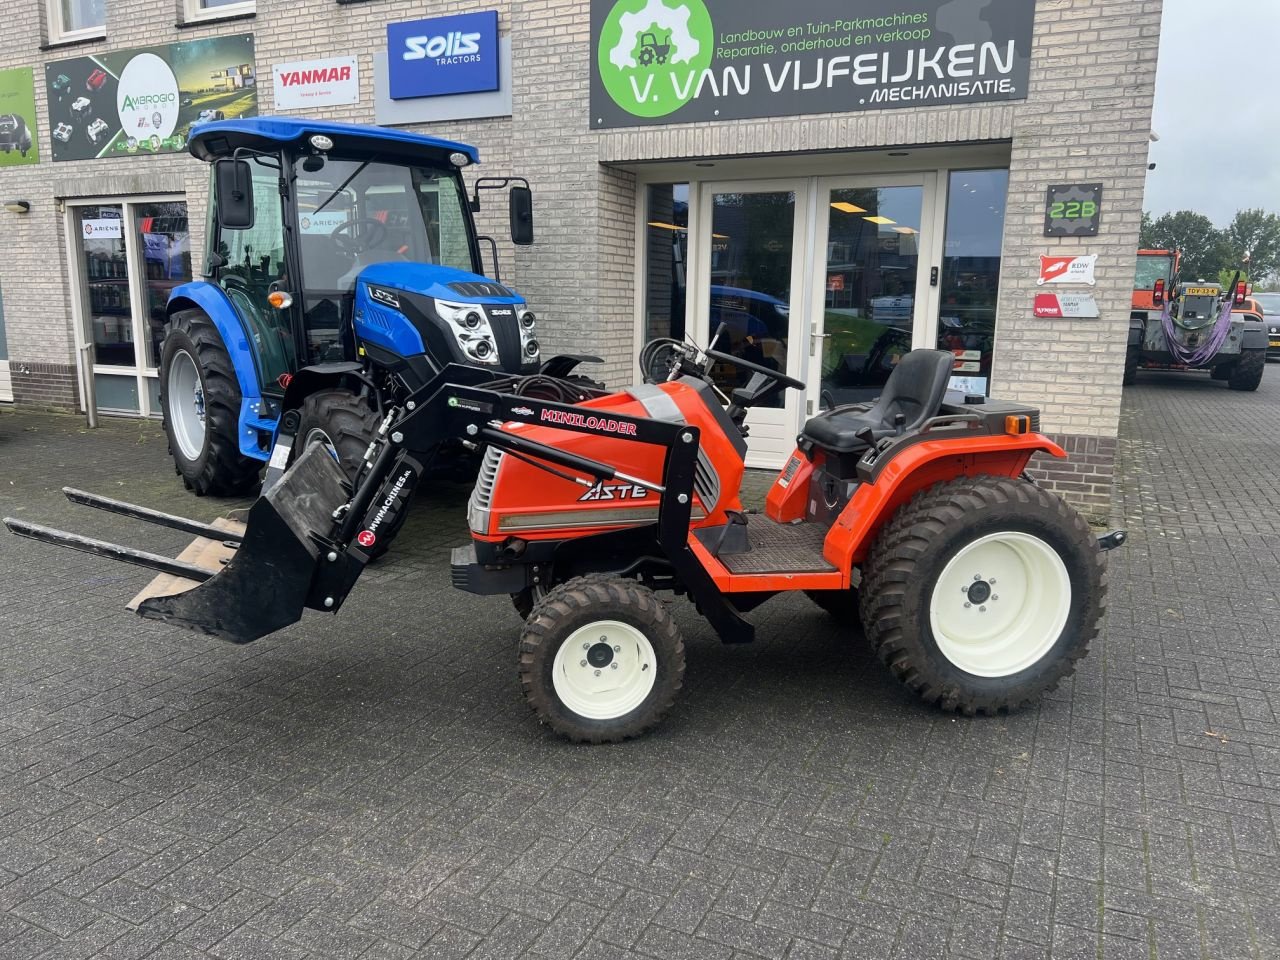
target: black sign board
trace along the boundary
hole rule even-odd
[[[1018,99],[1027,97],[1035,0],[858,0],[686,0],[591,0],[591,127],[595,129],[646,124],[720,120]]]
[[[1099,228],[1103,187],[1101,183],[1052,185],[1047,189],[1044,235],[1048,237],[1097,236]]]

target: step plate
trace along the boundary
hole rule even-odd
[[[731,555],[721,555],[717,559],[731,574],[814,573],[834,572],[836,568],[825,560],[822,553],[828,528],[818,523],[779,524],[763,516],[753,515],[748,524],[748,537],[752,548],[749,552]]]

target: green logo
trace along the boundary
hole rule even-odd
[[[448,407],[459,407],[459,401],[457,397],[449,397],[447,403]]]
[[[617,0],[604,22],[598,42],[598,67],[604,88],[618,106],[634,116],[659,117],[674,112],[694,97],[704,72],[710,66],[714,53],[715,32],[703,0]]]

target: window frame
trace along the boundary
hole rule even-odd
[[[196,24],[226,19],[237,18],[256,14],[256,0],[243,0],[214,7],[202,7],[202,0],[182,0],[183,25]]]
[[[105,38],[107,34],[106,24],[107,8],[106,0],[103,5],[103,22],[99,25],[74,29],[67,29],[63,21],[62,0],[46,0],[48,46],[55,46]]]

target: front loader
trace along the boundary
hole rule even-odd
[[[759,514],[742,505],[747,410],[800,382],[728,353],[685,345],[671,352],[668,377],[574,404],[495,391],[491,372],[450,365],[387,412],[353,479],[319,446],[309,446],[250,508],[245,529],[217,529],[72,491],[77,501],[200,534],[181,562],[7,518],[13,533],[158,569],[163,575],[138,597],[138,614],[243,644],[300,620],[304,610],[338,612],[374,551],[396,537],[400,519],[443,445],[457,440],[485,451],[467,510],[471,541],[452,550],[452,583],[468,593],[510,595],[524,621],[517,668],[525,696],[541,721],[575,742],[617,741],[643,733],[664,717],[682,683],[685,647],[665,596],[687,596],[726,644],[754,638],[749,612],[775,595],[802,591],[851,631],[860,626],[891,672],[924,701],[967,714],[1015,709],[1066,678],[1097,632],[1103,612],[1105,551],[1124,542],[1123,531],[1097,538],[1076,511],[1028,479],[1024,470],[1033,454],[1066,455],[1039,431],[1039,412],[1025,405],[946,392],[954,358],[950,352],[918,349],[903,356],[876,402],[827,410],[807,423]],[[748,378],[729,398],[719,396],[709,372],[714,364],[735,364]],[[291,442],[286,423],[276,449]]]

